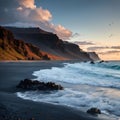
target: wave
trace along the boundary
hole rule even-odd
[[[97,63],[98,66],[101,67],[109,69],[118,70],[120,70],[120,62],[119,61],[117,62],[109,62]]]
[[[114,116],[115,118],[119,118],[120,114],[119,99],[120,101],[120,91],[113,90],[105,88],[89,88],[84,86],[84,89],[81,85],[82,89],[81,91],[80,91],[76,89],[77,90],[75,90],[71,88],[65,88],[64,90],[56,92],[42,93],[38,91],[34,91],[26,92],[23,93],[19,92],[18,91],[17,96],[22,98],[24,99],[31,100],[37,102],[43,102],[58,105],[65,105],[71,107],[75,107],[73,108],[80,109],[86,111],[88,109],[92,107],[98,107],[102,112],[103,113],[109,116],[110,115]],[[90,89],[92,90],[89,90]]]
[[[119,70],[115,70],[109,69],[105,67],[99,67],[104,65],[103,64],[99,65],[98,63],[93,65],[94,64],[84,63],[75,63],[71,64],[69,63],[65,63],[63,68],[55,67],[50,68],[52,69],[45,69],[38,71],[33,72],[33,75],[37,77],[36,79],[38,80],[49,81],[60,82],[74,84],[83,84],[106,87],[119,88],[120,88],[120,72]]]
[[[55,91],[47,93],[48,92],[45,93],[38,91],[21,92],[17,92],[17,96],[22,98],[24,99],[28,99],[33,101],[49,103],[54,104],[65,105],[76,108],[81,109],[86,111],[89,108],[93,107],[97,107],[101,109],[103,114],[108,114],[108,116],[112,116],[113,118],[117,118],[114,120],[119,120],[120,116],[120,109],[119,105],[120,97],[120,69],[119,71],[120,62],[116,62],[100,63],[96,62],[95,64],[85,63],[80,62],[82,63],[64,63],[64,67],[53,67],[50,69],[45,69],[37,71],[34,71],[33,74],[36,78],[35,79],[46,82],[50,81],[62,84],[63,85],[65,89],[61,91]]]

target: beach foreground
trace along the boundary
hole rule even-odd
[[[24,100],[16,96],[16,86],[19,82],[19,81],[24,79],[25,78],[34,78],[32,75],[33,71],[43,69],[50,68],[54,66],[61,67],[64,65],[60,63],[62,62],[54,62],[48,61],[50,62],[1,62],[0,65],[0,120],[43,120],[103,120],[103,117],[102,119],[97,117],[98,116],[92,116],[88,114],[72,108],[64,106],[48,104],[43,102],[35,102],[27,100]]]

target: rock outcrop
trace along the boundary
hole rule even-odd
[[[51,59],[50,54],[47,53],[40,50],[41,49],[35,46],[30,43],[25,43],[24,41],[15,39],[13,33],[10,31],[2,27],[0,27],[0,60],[49,60]]]
[[[100,59],[98,55],[94,52],[88,52],[88,53],[90,57],[93,61],[99,61]]]
[[[52,82],[46,82],[48,83],[38,81],[36,80],[33,81],[29,79],[25,79],[21,81],[20,82],[17,86],[17,88],[19,88],[23,90],[63,90],[63,87],[60,85],[58,85]]]
[[[91,108],[87,110],[87,113],[94,115],[97,114],[101,114],[101,110],[97,108]]]

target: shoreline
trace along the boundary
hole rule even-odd
[[[8,116],[9,120],[18,120],[16,119],[20,118],[20,120],[29,120],[32,118],[34,118],[36,120],[78,120],[103,120],[96,116],[92,116],[79,110],[73,109],[70,107],[66,106],[56,105],[40,102],[36,102],[19,98],[15,93],[15,87],[19,82],[19,81],[24,79],[25,78],[34,78],[33,74],[32,76],[33,71],[34,71],[42,69],[48,69],[52,67],[61,67],[63,66],[62,62],[57,62],[51,61],[52,62],[47,62],[43,61],[45,62],[36,62],[30,63],[32,62],[25,63],[23,61],[21,65],[19,62],[10,63],[0,62],[1,67],[0,68],[0,74],[1,78],[0,85],[0,112],[1,110],[0,115],[3,118],[0,118],[0,120],[7,120],[4,118]]]
[[[62,62],[75,61],[76,62],[77,61],[82,62],[86,62],[78,59],[67,59],[65,60],[0,60],[0,63],[13,62]],[[89,62],[88,60],[87,62]]]
[[[73,120],[101,120],[96,117],[96,116],[94,117],[88,114],[78,110],[74,109],[73,109],[70,107],[59,105],[55,105],[47,103],[40,102],[36,102],[28,100],[24,100],[18,97],[14,94],[15,95],[8,94],[0,93],[1,96],[3,101],[0,106],[4,106],[5,106],[5,110],[9,112],[8,116],[10,119],[12,113],[12,117],[21,118],[21,120],[33,118],[36,120],[42,119],[47,120],[68,120],[66,119]],[[9,98],[9,101],[6,100]],[[9,120],[13,120],[15,119],[11,119]],[[1,110],[1,107],[0,108]],[[3,114],[4,116],[4,113]]]

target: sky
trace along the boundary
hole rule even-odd
[[[108,60],[120,60],[120,0],[0,0],[0,25],[14,26],[25,27],[34,27],[36,26],[48,31],[52,32],[58,35],[60,39],[69,41],[77,44],[84,50],[90,52],[94,51],[98,53],[101,59]]]

